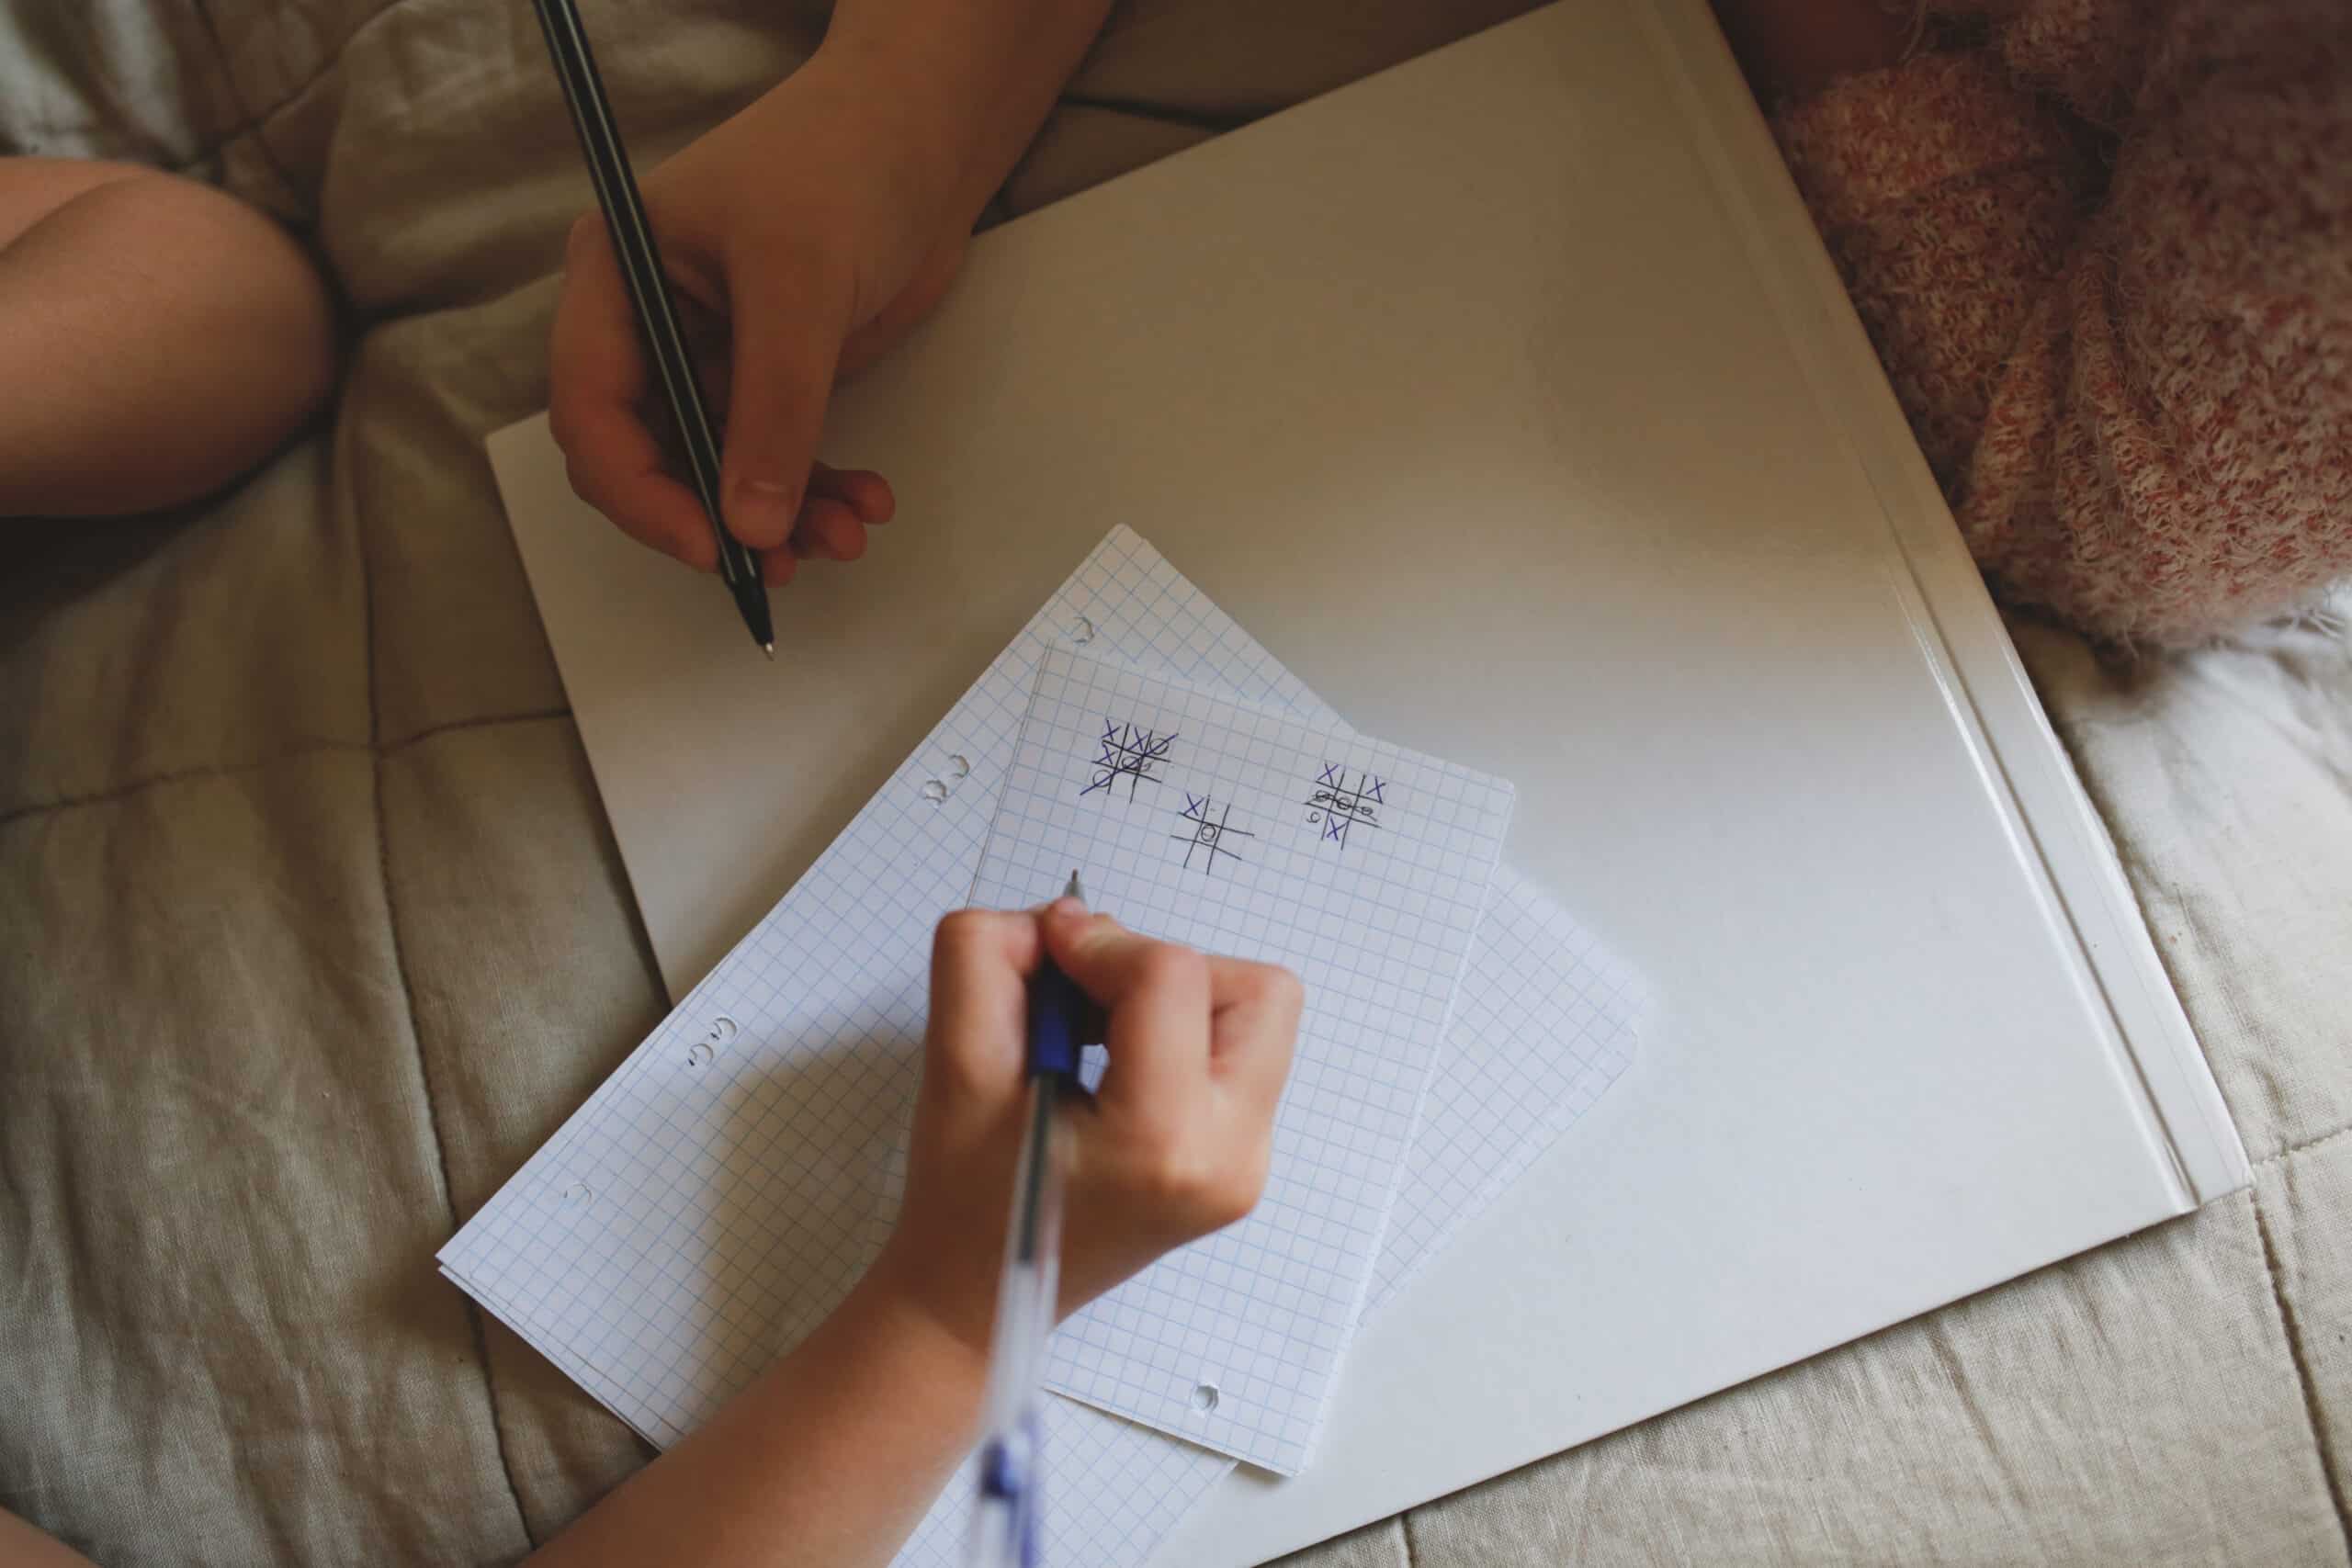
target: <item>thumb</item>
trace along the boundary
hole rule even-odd
[[[1074,897],[1055,898],[1041,913],[1045,947],[1058,967],[1098,1002],[1109,1007],[1138,987],[1142,967],[1157,942],[1126,929],[1109,915],[1092,912]]]
[[[814,308],[796,290],[767,286],[739,293],[731,303],[733,339],[732,369],[722,468],[722,502],[729,526],[745,547],[763,551],[782,547],[790,537],[806,492],[840,352],[841,333],[830,323],[830,312]]]

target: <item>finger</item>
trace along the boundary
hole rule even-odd
[[[968,909],[947,915],[935,930],[932,961],[931,1010],[926,1035],[926,1073],[938,1072],[941,1085],[963,1095],[1003,1096],[1020,1089],[1024,1069],[1027,976],[1035,969],[1041,950],[1038,919],[1032,914]]]
[[[767,586],[779,587],[787,585],[797,574],[798,557],[789,546],[759,553],[762,580]]]
[[[707,515],[696,495],[664,471],[659,451],[633,416],[599,412],[578,418],[578,452],[566,450],[566,473],[576,493],[636,540],[703,571],[717,569],[717,544]]]
[[[550,337],[550,432],[566,457],[568,473],[575,491],[639,541],[707,570],[716,564],[716,547],[695,495],[666,474],[661,447],[636,412],[647,389],[647,372],[634,330],[620,274],[601,220],[592,215],[574,224],[567,247],[567,271]]]
[[[576,220],[567,234],[564,277],[550,336],[550,422],[559,443],[570,440],[566,428],[571,411],[594,403],[630,406],[646,391],[648,370],[633,333],[624,283],[602,219],[593,212]]]
[[[809,494],[848,502],[862,522],[871,525],[888,522],[895,513],[895,494],[885,478],[873,470],[835,468],[820,462],[814,464],[809,483]]]
[[[754,549],[772,549],[785,545],[791,535],[810,481],[815,448],[830,394],[842,335],[786,288],[770,287],[743,293],[733,301],[734,353],[723,462],[723,503],[736,535]]]
[[[1286,968],[1236,959],[1215,956],[1208,961],[1212,1006],[1212,1074],[1238,1089],[1252,1107],[1269,1114],[1281,1097],[1292,1064],[1305,993],[1299,979]]]
[[[1108,1065],[1097,1098],[1106,1111],[1121,1111],[1150,1117],[1182,1117],[1208,1080],[1210,995],[1207,963],[1197,952],[1129,932],[1108,916],[1087,913],[1074,899],[1062,899],[1048,908],[1044,916],[1045,946],[1069,978],[1106,1010]]]
[[[706,303],[685,278],[673,278],[673,299],[690,362],[705,400],[706,411],[722,431],[731,392],[729,383],[732,346],[730,320],[723,310]]]
[[[801,555],[844,562],[856,560],[865,553],[866,543],[864,524],[847,502],[829,498],[813,496],[805,504],[793,536],[793,547]]]

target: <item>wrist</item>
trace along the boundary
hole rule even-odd
[[[875,1321],[892,1325],[897,1331],[934,1345],[941,1359],[967,1361],[983,1377],[989,1354],[995,1304],[992,1278],[984,1290],[978,1279],[944,1278],[944,1269],[926,1266],[895,1235],[854,1290],[850,1300]]]
[[[859,143],[871,151],[879,175],[906,211],[925,216],[931,223],[968,231],[1001,174],[974,168],[977,147],[983,140],[970,122],[984,102],[981,90],[951,65],[944,69],[918,41],[883,36],[871,37],[836,26],[792,80],[808,78],[830,96],[837,115],[856,125]]]

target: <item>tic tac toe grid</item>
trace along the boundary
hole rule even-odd
[[[824,1314],[870,1258],[895,1212],[919,1052],[929,921],[967,897],[1038,660],[1049,648],[1081,649],[1329,726],[1339,721],[1312,693],[1131,529],[1113,528],[789,893],[441,1250],[444,1271],[592,1394],[660,1447],[676,1440]],[[1540,889],[1504,868],[1470,956],[1459,1010],[1437,1061],[1380,1258],[1369,1312],[1574,1122],[1632,1057],[1640,991],[1625,969]],[[1050,1416],[1055,1503],[1044,1523],[1052,1560],[1136,1568],[1234,1461],[1080,1403],[1056,1402]],[[961,1562],[973,1471],[968,1459],[894,1561],[903,1568],[953,1568]],[[697,1066],[696,1051],[724,1021],[738,1027]]]
[[[1295,1472],[1310,1450],[1363,1301],[1426,1083],[1509,822],[1513,795],[1508,784],[1453,764],[1058,650],[1044,658],[975,886],[977,902],[1014,908],[1043,901],[1080,870],[1092,902],[1137,931],[1196,948],[1283,964],[1301,976],[1307,998],[1264,1197],[1242,1223],[1163,1259],[1065,1323],[1048,1350],[1048,1382],[1058,1390],[1282,1473]],[[1335,832],[1335,789],[1353,803]]]

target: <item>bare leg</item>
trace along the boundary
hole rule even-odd
[[[88,1560],[6,1511],[0,1509],[0,1559],[18,1568],[91,1568]]]
[[[84,516],[147,511],[196,498],[223,485],[269,455],[323,401],[333,385],[335,356],[334,310],[326,287],[298,243],[266,217],[210,186],[133,165],[17,157],[0,160],[0,516]]]

